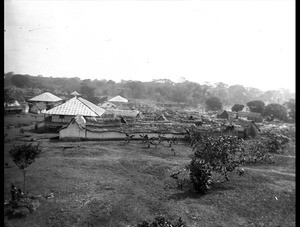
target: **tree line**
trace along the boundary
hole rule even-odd
[[[223,106],[231,106],[235,104],[245,104],[253,100],[260,100],[267,104],[272,103],[282,104],[296,96],[287,89],[272,90],[264,92],[256,88],[250,87],[245,87],[241,85],[234,85],[230,86],[221,82],[213,84],[207,83],[202,84],[191,82],[186,80],[180,83],[176,83],[168,79],[153,80],[150,82],[146,82],[127,80],[122,80],[118,83],[112,80],[100,79],[91,80],[87,79],[82,80],[78,77],[68,78],[57,78],[38,76],[33,76],[25,74],[16,74],[9,72],[4,75],[4,81],[5,87],[14,86],[20,88],[24,88],[28,90],[33,89],[39,89],[43,91],[48,91],[56,95],[60,95],[69,94],[76,90],[89,100],[96,103],[104,97],[110,97],[118,95],[131,99],[146,99],[161,102],[173,102],[184,103],[193,106],[200,104],[205,104],[206,99],[213,97],[217,97],[221,102]]]

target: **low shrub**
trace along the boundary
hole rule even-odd
[[[193,133],[190,133],[191,137],[191,140],[193,140],[193,146],[194,153],[191,161],[187,167],[188,170],[190,170],[190,179],[194,186],[195,191],[199,193],[203,193],[210,188],[212,181],[212,172],[216,172],[221,174],[225,176],[226,180],[229,180],[227,173],[233,171],[242,162],[241,155],[242,151],[243,153],[242,141],[244,141],[236,136],[226,135],[218,135],[210,133],[202,133],[193,129]]]
[[[158,216],[152,221],[148,220],[144,220],[139,223],[138,223],[137,227],[188,227],[185,222],[184,223],[180,217],[177,221],[173,222],[169,220],[163,216]]]

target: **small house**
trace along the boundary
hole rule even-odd
[[[80,139],[81,138],[85,138],[86,121],[84,117],[80,115],[76,115],[78,116],[73,117],[68,124],[59,129],[59,138],[76,138]]]
[[[240,138],[246,139],[247,138],[252,137],[252,138],[257,136],[261,130],[259,128],[255,122],[253,121],[246,121],[239,119],[239,124],[234,128],[233,132]]]
[[[155,121],[167,121],[167,119],[164,114],[159,115],[158,117],[156,117]]]
[[[217,118],[228,119],[229,115],[227,111],[225,110],[223,110],[223,111],[218,114],[217,113]]]
[[[46,112],[45,124],[49,127],[56,127],[65,125],[69,123],[72,118],[78,115],[80,115],[84,117],[100,117],[105,111],[104,109],[80,97],[76,96],[62,104],[55,107],[47,111]]]
[[[128,100],[118,95],[119,96],[116,96],[108,100],[109,102],[118,103],[127,103],[128,101]]]
[[[4,112],[8,114],[8,113],[15,114],[21,113],[23,111],[23,107],[21,106],[17,100],[13,101],[15,102],[9,103],[4,103]]]
[[[127,107],[128,105],[128,100],[118,95],[119,96],[116,96],[108,100],[108,102],[110,102],[119,107]]]
[[[114,116],[112,117],[117,118],[121,117],[127,121],[134,121],[141,116],[140,112],[137,110],[130,110],[112,109],[106,109],[106,110],[102,117],[104,118],[108,116]]]
[[[106,102],[102,104],[98,104],[98,106],[102,107],[100,108],[108,109],[113,108],[111,109],[115,109],[118,107],[116,105],[110,102]]]
[[[246,128],[246,133],[247,137],[256,137],[260,131],[261,131],[257,125],[254,121],[251,121],[247,127]]]
[[[45,113],[47,108],[46,104],[43,102],[39,102],[41,103],[36,103],[31,106],[30,111],[31,113],[42,114],[40,113]]]
[[[28,100],[28,104],[29,102],[30,106],[32,106],[37,103],[41,103],[42,102],[46,105],[47,109],[53,108],[54,107],[64,102],[63,101],[61,98],[60,98],[56,96],[49,92],[45,92],[45,93],[39,95],[32,98]]]

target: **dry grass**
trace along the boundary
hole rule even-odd
[[[285,173],[294,173],[295,158],[276,157],[281,161],[274,165],[263,166],[257,165],[248,167],[242,177],[234,173],[230,173],[230,181],[221,184],[216,182],[212,188],[206,195],[199,195],[185,190],[181,191],[176,189],[176,183],[170,178],[171,172],[183,167],[190,160],[189,155],[193,153],[187,145],[181,144],[174,146],[177,155],[173,156],[171,149],[167,147],[161,147],[148,149],[140,142],[132,142],[125,146],[122,142],[68,142],[48,141],[41,141],[42,155],[29,167],[28,174],[27,188],[30,193],[36,195],[42,195],[54,192],[54,199],[40,199],[41,205],[35,213],[24,219],[16,219],[7,221],[13,226],[132,226],[144,219],[152,219],[158,215],[164,215],[171,219],[181,217],[190,226],[295,226],[295,176],[269,171],[262,171],[262,169],[274,170]],[[4,199],[9,199],[9,187],[12,182],[21,188],[22,182],[22,174],[13,164],[7,153],[12,143],[6,143],[4,159],[13,167],[5,169]],[[62,149],[64,147],[73,146],[73,148]],[[290,149],[288,155],[294,154]],[[34,134],[24,133],[33,136]]]

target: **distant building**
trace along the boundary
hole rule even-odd
[[[40,103],[36,103],[31,106],[29,112],[38,114],[45,113],[47,108],[46,104],[42,102],[38,102]]]
[[[247,116],[247,119],[250,120],[254,121],[255,122],[262,122],[263,118],[262,119],[262,115],[261,113],[249,112]]]
[[[106,102],[102,104],[98,104],[98,106],[102,107],[100,108],[109,109],[115,109],[118,107],[116,105],[110,102]]]
[[[128,101],[128,100],[118,95],[119,96],[116,96],[108,100],[109,102],[116,103],[127,103]]]
[[[16,100],[12,103],[4,103],[4,112],[7,114],[17,114],[22,112],[23,111],[23,107],[21,106],[17,100]]]
[[[69,100],[64,103],[53,108],[45,112],[46,116],[45,121],[45,125],[51,127],[56,127],[65,125],[69,123],[71,119],[78,115],[80,115],[84,117],[100,117],[105,111],[104,109],[80,97],[75,96],[75,97]]]
[[[218,115],[217,113],[217,118],[228,119],[229,115],[227,111],[225,110],[221,111]]]
[[[34,97],[28,100],[29,105],[30,107],[36,103],[40,103],[43,102],[47,107],[47,109],[49,109],[62,103],[63,101],[62,99],[56,96],[49,92],[46,92],[42,94]]]

